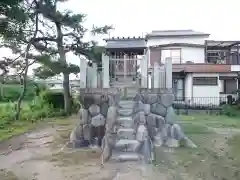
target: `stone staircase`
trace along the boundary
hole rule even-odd
[[[119,103],[118,115],[118,119],[117,119],[119,126],[118,124],[117,131],[117,141],[111,158],[114,160],[122,162],[123,161],[140,161],[144,159],[144,155],[141,151],[142,147],[142,143],[136,139],[136,133],[134,128],[134,123],[132,118],[132,114],[134,102],[131,100],[121,100]]]

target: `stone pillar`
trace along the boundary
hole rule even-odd
[[[166,79],[166,88],[168,89],[172,89],[172,59],[170,58],[166,58],[165,65]]]
[[[91,74],[92,76],[91,70],[92,72],[92,67],[87,66],[86,71],[87,72],[86,75],[86,86],[87,88],[91,88],[91,81],[92,77]]]
[[[124,63],[123,61],[124,65],[124,79],[126,79],[127,75],[127,62],[126,61],[128,60],[128,56],[126,55],[123,56]]]
[[[92,68],[92,88],[97,88],[98,84],[98,79],[97,64],[95,63],[93,63]]]
[[[103,75],[103,88],[109,88],[109,56],[108,56],[103,53],[102,56],[102,65],[103,71],[102,69]]]
[[[141,87],[144,88],[148,88],[148,59],[147,55],[148,54],[144,55],[142,59],[140,60],[141,76]]]
[[[157,62],[154,62],[153,71],[153,88],[160,88],[159,84],[160,86],[160,77],[159,66]]]
[[[80,81],[81,87],[79,88],[86,88],[87,84],[87,77],[86,79],[87,75],[87,60],[84,58],[80,58]]]

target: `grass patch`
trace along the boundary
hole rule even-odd
[[[203,134],[212,133],[211,129],[210,131],[206,126],[196,125],[198,124],[186,123],[181,123],[181,128],[182,126],[183,131],[186,135],[197,134]]]
[[[234,135],[233,137],[229,139],[227,143],[228,143],[228,144],[231,148],[231,154],[233,154],[235,158],[239,159],[239,163],[240,161],[240,152],[239,154],[240,146],[240,135]],[[240,168],[240,163],[239,166]]]
[[[203,115],[197,114],[193,116],[191,115],[187,116],[183,115],[179,116],[180,122],[186,122],[197,123],[212,127],[217,128],[240,128],[240,119],[236,117],[221,116],[211,115]]]
[[[1,129],[0,127],[0,141],[6,140],[11,138],[11,137],[20,135],[31,130],[33,130],[41,126],[49,126],[47,125],[56,126],[62,126],[69,125],[71,122],[71,117],[69,118],[47,118],[40,121],[33,121],[35,122],[29,121],[13,121],[11,124],[5,125],[4,129]]]

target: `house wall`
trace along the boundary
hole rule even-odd
[[[191,61],[195,63],[203,63],[205,62],[205,58],[204,47],[188,47],[184,46],[182,47],[174,47],[160,48],[163,50],[157,49],[151,49],[150,58],[150,64],[153,65],[155,61],[156,62],[160,62],[167,57],[169,57],[170,52],[169,49],[181,49],[181,59],[182,63],[186,63],[187,61]],[[148,39],[147,45],[150,46],[155,46],[167,44],[176,43],[180,43],[197,44],[204,45],[207,38],[206,36],[201,36],[203,37],[186,37],[166,38],[168,37],[162,38],[152,37]]]
[[[205,40],[209,37],[205,36],[201,36],[195,37],[197,36],[188,37],[181,36],[177,37],[150,37],[148,40],[147,45],[150,46],[154,46],[166,44],[177,43],[184,43],[195,44],[199,44],[203,45],[205,44]]]
[[[219,77],[219,73],[190,73],[186,75],[185,80],[185,102],[189,104],[203,105],[207,105],[211,104],[215,105],[219,105],[220,101],[220,91],[221,89],[220,80],[218,80],[218,85],[213,86],[215,85],[208,86],[204,85],[205,86],[197,85],[193,85],[193,77]]]

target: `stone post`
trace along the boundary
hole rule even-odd
[[[123,56],[123,62],[124,60],[123,64],[124,62],[124,79],[126,79],[127,75],[127,62],[126,61],[128,60],[128,56],[126,55]]]
[[[87,68],[86,73],[87,71],[86,75],[87,73],[86,79],[87,79],[86,83],[86,87],[89,88],[93,87],[91,85],[92,75],[91,70],[92,72],[92,67],[87,66],[86,70]]]
[[[152,84],[153,88],[160,88],[159,84],[160,86],[160,77],[159,66],[157,62],[154,62],[153,71],[153,86]]]
[[[141,76],[141,87],[144,88],[148,88],[148,57],[146,52],[145,54],[141,60],[140,60]]]
[[[81,87],[79,88],[86,88],[87,84],[87,77],[86,79],[87,75],[87,60],[84,58],[80,58],[80,81]]]
[[[166,58],[165,65],[166,79],[166,88],[168,89],[172,89],[172,59],[170,58]]]
[[[103,88],[109,88],[109,56],[108,56],[103,53],[102,56],[102,65],[103,71],[102,69],[103,75]]]
[[[98,79],[97,64],[95,63],[93,63],[92,68],[92,88],[97,88],[98,84]]]

